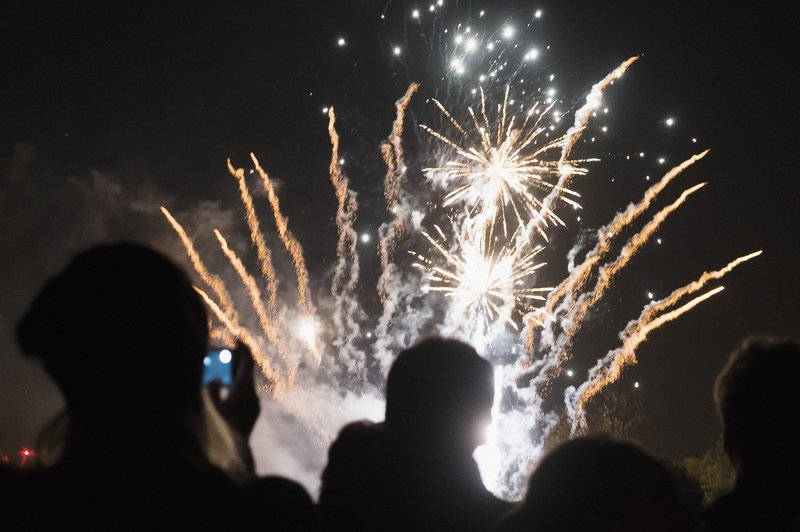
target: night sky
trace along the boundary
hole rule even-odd
[[[28,444],[61,403],[58,392],[35,363],[22,358],[14,342],[12,328],[38,289],[73,253],[94,242],[125,237],[151,243],[188,266],[177,239],[157,209],[163,203],[182,218],[201,251],[213,249],[212,225],[243,244],[247,237],[235,182],[226,171],[226,158],[247,169],[251,150],[277,181],[282,205],[305,252],[317,290],[325,288],[335,256],[335,200],[328,176],[329,143],[323,106],[335,105],[346,171],[359,198],[358,231],[373,234],[384,220],[383,173],[378,144],[389,134],[395,103],[411,81],[423,82],[409,116],[409,146],[421,137],[418,126],[437,114],[426,98],[450,94],[437,77],[443,68],[420,36],[423,27],[409,17],[419,7],[425,24],[430,2],[227,2],[216,7],[198,2],[63,2],[9,1],[0,6],[0,350],[0,447],[6,454]],[[763,248],[764,254],[710,286],[724,285],[727,290],[654,334],[638,351],[640,363],[627,371],[620,387],[638,383],[648,421],[639,438],[657,453],[674,459],[703,452],[720,433],[711,398],[712,381],[730,350],[749,333],[798,335],[799,265],[798,107],[800,50],[790,2],[592,2],[479,2],[444,0],[442,20],[463,20],[485,8],[487,25],[515,24],[539,47],[551,46],[531,73],[542,78],[553,71],[566,109],[574,109],[594,83],[630,55],[644,55],[603,100],[611,112],[593,125],[597,146],[582,144],[578,151],[601,158],[574,186],[582,193],[582,222],[569,217],[570,228],[554,238],[543,275],[556,283],[566,272],[566,255],[578,235],[591,233],[643,192],[666,168],[708,147],[712,152],[673,184],[665,202],[695,182],[710,182],[659,230],[662,245],[648,245],[626,270],[580,338],[573,367],[579,370],[615,346],[615,335],[647,303],[649,290],[661,296],[738,256]],[[370,311],[379,267],[373,243],[361,246],[363,300]],[[142,374],[158,370],[158,363],[142,353]],[[542,9],[542,18],[525,30],[534,10]],[[405,52],[394,58],[391,48],[399,43]],[[648,155],[639,161],[625,158],[642,151]]]

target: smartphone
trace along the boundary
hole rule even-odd
[[[234,350],[226,347],[213,347],[208,351],[204,360],[204,368],[203,383],[207,384],[214,381],[218,381],[224,386],[232,386],[234,367]]]

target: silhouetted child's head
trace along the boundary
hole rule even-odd
[[[41,359],[46,370],[61,388],[72,417],[88,422],[123,418],[166,418],[198,411],[201,403],[202,371],[209,333],[205,307],[184,272],[165,256],[145,247],[128,242],[94,247],[77,255],[64,270],[46,283],[17,327],[18,341],[23,353]]]
[[[468,344],[454,339],[430,337],[401,352],[391,367],[387,379],[386,406],[386,429],[390,437],[411,444],[470,453],[483,442],[490,419],[494,394],[493,371],[491,365]]]
[[[797,445],[793,433],[800,410],[800,394],[797,387],[797,379],[800,374],[800,345],[796,341],[763,337],[752,337],[744,340],[740,347],[734,351],[716,379],[714,393],[716,405],[723,424],[725,447],[735,465],[740,468],[742,461],[751,464],[768,462],[781,463],[783,468],[797,463]]]

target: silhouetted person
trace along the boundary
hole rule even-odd
[[[723,427],[723,438],[725,450],[736,472],[736,481],[732,492],[719,498],[707,511],[701,530],[706,532],[719,531],[800,531],[800,447],[796,433],[800,420],[800,389],[797,384],[800,373],[800,343],[794,340],[759,337],[749,337],[731,355],[715,381],[714,398]]]
[[[491,416],[494,388],[492,367],[471,346],[457,340],[434,337],[425,339],[400,353],[387,377],[385,422],[374,426],[362,423],[348,425],[333,444],[323,479],[320,501],[324,527],[328,530],[432,530],[454,531],[489,530],[510,505],[494,497],[484,486],[472,454],[483,441]],[[371,468],[373,472],[367,478],[373,489],[361,479],[347,477],[347,470],[362,471]],[[348,519],[348,512],[362,503],[342,499],[351,496],[365,500],[364,511]]]
[[[17,339],[24,354],[38,358],[65,398],[67,408],[43,433],[39,447],[53,465],[39,470],[0,471],[0,492],[3,502],[3,530],[143,530],[166,529],[195,530],[246,530],[269,525],[257,520],[256,490],[252,486],[252,473],[241,453],[243,443],[222,419],[203,390],[202,375],[209,334],[206,308],[183,271],[163,255],[141,245],[121,243],[94,247],[77,255],[62,272],[47,282],[17,326]]]
[[[525,499],[498,527],[501,532],[685,532],[692,529],[693,515],[684,504],[676,481],[668,467],[636,444],[606,436],[597,435],[576,438],[561,444],[547,454],[538,465],[530,477]]]
[[[380,530],[388,500],[387,479],[387,444],[383,423],[375,423],[368,420],[362,420],[349,423],[342,428],[328,451],[328,462],[322,474],[319,500],[317,504],[320,520],[324,530],[333,531],[371,531]]]

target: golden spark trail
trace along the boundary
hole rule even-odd
[[[732,261],[723,268],[715,271],[705,272],[696,280],[684,286],[673,291],[669,296],[646,307],[643,311],[639,321],[644,322],[648,322],[657,314],[663,310],[673,305],[683,297],[696,292],[704,287],[709,281],[720,279],[739,265],[762,254],[763,251],[759,250],[750,254],[740,257]]]
[[[616,274],[627,265],[632,258],[639,250],[660,227],[667,217],[680,207],[690,195],[704,187],[708,183],[701,183],[684,191],[679,198],[656,214],[645,226],[640,232],[633,236],[620,252],[619,257],[613,262],[602,267],[598,273],[598,277],[595,287],[589,295],[582,300],[572,316],[572,324],[565,333],[567,337],[572,337],[578,331],[587,312],[602,296],[611,284]]]
[[[684,191],[679,198],[656,214],[645,226],[640,232],[633,236],[623,248],[615,261],[600,268],[594,289],[586,295],[579,298],[564,319],[569,325],[561,336],[560,347],[554,351],[555,359],[547,365],[547,373],[552,377],[558,374],[562,365],[569,358],[573,338],[583,324],[583,320],[588,311],[602,296],[611,284],[616,274],[627,265],[632,258],[639,250],[660,227],[667,217],[680,207],[690,195],[706,185],[708,183],[701,183]]]
[[[679,316],[683,312],[676,314],[662,314],[665,318],[657,317],[660,313],[678,302],[682,297],[695,293],[701,289],[710,281],[720,279],[739,265],[763,254],[760,250],[730,261],[725,267],[718,270],[703,273],[697,280],[675,290],[667,297],[651,304],[643,309],[638,319],[630,323],[622,334],[624,342],[622,347],[612,352],[613,357],[606,356],[601,363],[611,362],[611,368],[608,374],[603,374],[603,378],[598,382],[596,387],[589,386],[582,393],[577,403],[581,409],[592,396],[605,386],[617,380],[623,366],[635,363],[635,356],[633,352],[640,343],[645,340],[650,331]],[[683,306],[684,312],[722,289],[718,288],[698,298]],[[605,377],[610,376],[610,381]]]
[[[268,307],[267,314],[270,321],[275,321],[278,315],[277,308],[277,279],[272,260],[270,251],[266,244],[255,210],[252,197],[247,186],[243,169],[234,169],[229,158],[226,163],[230,173],[237,181],[239,188],[242,202],[246,211],[246,219],[250,230],[251,240],[256,246],[257,254],[261,267],[262,275],[266,283]]]
[[[569,165],[567,160],[575,144],[582,134],[593,112],[600,104],[604,91],[625,73],[632,64],[642,56],[632,56],[623,62],[603,79],[594,85],[586,98],[586,104],[576,112],[573,125],[567,132],[558,165],[561,178],[558,185],[567,188],[570,177],[574,174],[574,169]]]
[[[561,153],[559,160],[556,165],[559,178],[553,190],[541,201],[543,212],[551,211],[553,203],[561,197],[560,190],[569,188],[569,182],[573,175],[585,174],[585,170],[574,167],[568,159],[572,150],[585,129],[594,110],[600,105],[604,91],[625,73],[632,64],[642,56],[632,56],[623,62],[616,68],[593,86],[586,98],[586,102],[575,114],[573,125],[564,136]],[[541,231],[539,225],[543,220],[532,218],[533,226],[526,229],[526,235],[535,230]]]
[[[335,127],[335,114],[332,106],[328,112],[329,119],[328,130],[332,148],[332,153],[329,168],[330,178],[334,188],[338,203],[336,220],[338,236],[337,249],[337,255],[339,259],[332,283],[332,293],[337,294],[345,290],[352,291],[358,282],[359,268],[356,244],[357,237],[353,227],[356,209],[356,203],[354,193],[350,190],[348,181],[342,172],[338,157],[339,143],[339,137]],[[348,256],[351,262],[351,269],[349,278],[346,285],[344,284],[345,270]]]
[[[261,292],[258,287],[255,280],[247,271],[244,265],[218,230],[214,229],[214,233],[218,240],[222,250],[237,273],[249,294],[260,325],[269,340],[275,347],[286,369],[288,385],[292,385],[297,369],[288,357],[286,348],[277,330],[271,321],[267,311],[261,299]]]
[[[329,167],[330,178],[337,198],[337,210],[336,221],[338,237],[337,244],[337,264],[331,286],[331,292],[336,310],[332,315],[337,336],[333,344],[337,346],[340,360],[346,363],[348,370],[352,370],[354,358],[362,368],[365,354],[352,344],[360,332],[358,320],[363,314],[357,299],[356,289],[359,278],[359,258],[357,250],[357,235],[353,227],[357,206],[355,194],[349,187],[348,179],[342,171],[339,155],[339,135],[335,128],[335,113],[332,106],[328,112],[329,119],[328,130],[331,143],[331,159]],[[346,271],[349,260],[349,272]]]
[[[250,153],[256,169],[263,181],[274,216],[279,237],[292,258],[296,273],[298,288],[298,304],[305,315],[311,317],[315,312],[309,291],[309,277],[303,254],[302,246],[289,229],[287,221],[280,209],[280,203],[270,178],[260,165],[255,155]]]
[[[649,322],[642,323],[628,336],[623,341],[623,345],[610,353],[599,362],[592,371],[593,375],[577,389],[577,396],[574,402],[577,411],[583,410],[586,404],[593,396],[607,385],[618,380],[624,367],[636,363],[635,349],[646,340],[650,332],[675,319],[687,312],[702,302],[725,289],[721,286],[693,299],[684,305],[672,311],[663,314]]]
[[[598,241],[595,246],[586,256],[583,262],[572,271],[549,295],[546,304],[539,315],[528,317],[525,342],[526,350],[530,358],[533,354],[534,331],[537,325],[541,326],[546,318],[552,316],[557,305],[567,293],[576,294],[581,290],[594,267],[606,254],[611,248],[611,242],[622,230],[638,218],[652,203],[669,183],[690,166],[706,156],[710,150],[706,150],[694,155],[671,169],[656,183],[647,189],[642,199],[638,203],[629,205],[625,211],[618,213],[610,223],[598,230]]]
[[[183,228],[165,207],[161,206],[161,211],[167,219],[180,238],[195,269],[205,283],[212,289],[219,299],[221,308],[232,323],[238,323],[238,315],[231,298],[221,278],[209,272],[196,250],[192,241]]]
[[[402,207],[401,200],[402,183],[405,175],[405,164],[403,159],[402,136],[406,111],[413,95],[419,89],[419,83],[411,83],[404,96],[396,102],[396,116],[391,133],[385,142],[381,142],[381,154],[387,169],[384,186],[384,194],[387,212],[393,217],[387,227],[381,228],[381,237],[379,241],[379,249],[382,271],[387,272],[398,238],[406,231],[406,214],[399,211]],[[382,274],[378,284],[378,291],[381,299],[385,299],[387,295],[387,281]]]
[[[598,241],[593,250],[589,252],[583,263],[577,268],[551,293],[546,306],[546,312],[551,314],[562,297],[568,292],[577,293],[584,285],[592,269],[605,255],[610,250],[613,237],[617,236],[621,230],[631,223],[649,207],[659,194],[670,182],[687,168],[705,156],[710,150],[706,150],[701,153],[693,156],[672,169],[664,175],[660,181],[649,188],[640,202],[636,204],[630,204],[626,210],[617,214],[613,220],[598,231]]]
[[[200,295],[215,315],[231,333],[233,336],[241,340],[248,348],[261,368],[263,373],[270,383],[273,393],[280,394],[284,387],[284,382],[273,369],[262,347],[261,343],[256,340],[249,330],[230,320],[222,309],[200,288],[194,287],[196,292]]]

